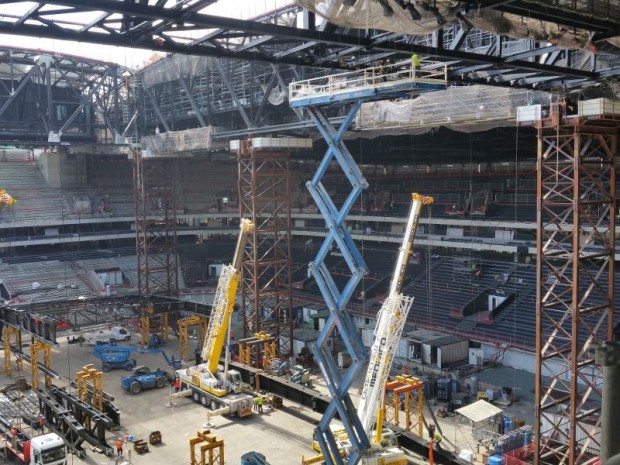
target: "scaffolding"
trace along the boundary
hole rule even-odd
[[[145,161],[141,150],[133,150],[133,157],[136,243],[138,266],[138,288],[140,295],[151,295],[156,294],[172,296],[178,295],[179,283],[177,255],[177,228],[175,187],[177,174],[177,159],[154,159]]]
[[[242,283],[242,309],[244,328],[243,337],[248,337],[261,331],[272,335],[276,341],[277,349],[282,356],[292,356],[293,322],[291,318],[292,298],[291,275],[291,213],[290,200],[291,196],[289,154],[289,150],[268,149],[256,149],[250,139],[240,144],[238,149],[239,181],[238,179],[240,217],[251,219],[256,226],[250,237],[243,266]]]
[[[535,455],[535,464],[575,465],[584,463],[599,451],[600,409],[602,374],[589,351],[595,343],[613,339],[615,228],[616,212],[616,174],[617,115],[589,117],[578,116],[566,117],[564,104],[551,105],[549,118],[538,120],[537,221],[538,230],[537,245],[537,348],[535,437],[539,440]],[[588,108],[580,103],[580,115]]]

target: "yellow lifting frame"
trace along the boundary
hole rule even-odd
[[[197,436],[190,438],[189,442],[190,448],[190,465],[224,465],[224,441],[216,439],[215,435],[210,434],[210,430],[205,430],[201,432],[197,432]],[[207,451],[208,453],[208,463],[207,460]]]
[[[208,325],[208,321],[206,318],[196,315],[192,315],[192,316],[178,320],[179,334],[179,353],[182,360],[189,361],[189,328],[192,326],[198,326],[198,333],[197,338],[199,346],[199,351],[202,352],[204,341],[207,331]]]
[[[39,357],[39,353],[43,352],[44,359],[43,364],[46,368],[51,370],[52,366],[52,356],[51,345],[43,343],[40,341],[35,341],[30,347],[31,381],[32,389],[39,389],[39,367],[38,363]],[[48,388],[52,382],[52,376],[46,373],[45,376],[45,387]]]
[[[3,331],[4,351],[4,367],[6,376],[11,378],[13,372],[11,364],[11,353],[12,355],[11,342],[12,336],[15,335],[15,346],[21,351],[22,344],[21,341],[21,330],[11,326],[6,326]],[[16,355],[16,361],[19,371],[23,371],[23,357]]]
[[[423,382],[418,378],[405,375],[397,375],[395,381],[391,382],[386,385],[386,390],[393,390],[394,396],[393,395],[394,423],[396,426],[400,426],[399,411],[400,413],[400,393],[404,394],[404,402],[405,430],[410,431],[417,426],[417,433],[419,437],[423,437],[424,430],[423,425],[424,421],[423,416],[423,406],[424,402],[423,395]],[[417,394],[417,422],[412,421],[412,412],[410,406],[411,392],[415,390]],[[384,395],[382,411],[385,412],[386,406],[386,399]]]
[[[100,411],[103,411],[103,373],[99,371],[92,365],[86,365],[77,374],[77,383],[78,397],[83,401],[91,405]],[[92,385],[92,395],[89,394],[88,389],[89,381]]]
[[[149,304],[143,312],[140,318],[141,326],[140,325],[141,341],[143,346],[148,346],[150,341],[152,321],[153,318],[159,318],[159,324],[160,328],[159,337],[162,342],[167,342],[169,337],[169,318],[167,313],[163,313],[158,315],[154,315],[154,309],[152,304]]]
[[[164,342],[167,342],[169,338],[169,317],[168,313],[164,313],[159,315],[160,317],[160,340]]]
[[[275,339],[269,334],[265,332],[254,333],[254,337],[244,340],[239,340],[239,359],[240,363],[250,366],[252,366],[251,354],[253,347],[262,343],[263,349],[263,358],[264,366],[259,368],[272,366],[275,361],[277,348]],[[258,354],[259,359],[256,363],[260,364],[260,354]]]

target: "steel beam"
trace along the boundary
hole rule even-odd
[[[219,73],[234,102],[235,102],[237,109],[245,123],[247,128],[252,128],[252,123],[238,97],[235,90],[230,81],[229,77],[227,73],[224,69],[222,65],[220,60],[216,59],[214,62]]]
[[[162,124],[165,131],[168,132],[170,131],[170,127],[167,122],[167,121],[162,112],[157,101],[153,92],[152,88],[145,86],[143,81],[142,83],[143,89],[151,102],[154,110],[159,120]]]
[[[0,108],[0,117],[14,101],[18,95],[20,95],[22,91],[30,81],[31,76],[38,70],[38,66],[33,66],[26,75],[22,77],[21,81],[18,86],[11,94],[9,97]]]
[[[191,107],[195,114],[201,127],[206,127],[207,125],[192,95],[191,91],[184,78],[180,76],[179,81],[185,92]]]
[[[375,52],[390,52],[405,56],[412,53],[429,54],[451,60],[460,60],[471,63],[488,62],[498,66],[513,67],[546,72],[558,75],[566,74],[593,80],[597,74],[573,69],[545,65],[523,61],[505,62],[499,57],[482,56],[479,54],[422,45],[408,44],[393,41],[379,42],[369,38],[249,21],[226,18],[167,8],[107,0],[100,0],[86,4],[80,1],[58,0],[58,4],[74,7],[79,11],[105,11],[138,17],[151,21],[162,20],[177,25],[176,29],[183,30],[182,24],[191,24],[192,29],[197,28],[237,31],[250,37],[269,36],[298,42],[303,41],[311,41],[343,48],[358,47]],[[10,33],[19,33],[27,35],[50,36],[71,40],[86,41],[200,55],[236,57],[242,59],[289,63],[310,66],[314,64],[314,60],[297,57],[275,57],[273,53],[247,52],[236,52],[223,42],[220,47],[213,45],[193,45],[174,40],[168,35],[169,40],[154,43],[151,35],[138,37],[119,33],[105,34],[92,31],[80,32],[59,26],[54,28],[26,23],[16,26],[12,22]],[[336,68],[343,66],[335,61],[322,66]],[[0,32],[6,29],[7,24],[0,24]]]

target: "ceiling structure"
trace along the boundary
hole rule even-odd
[[[480,84],[566,93],[579,92],[586,98],[619,95],[620,51],[617,47],[618,1],[557,0],[553,2],[508,0],[429,1],[387,0],[298,0],[249,21],[207,14],[216,0],[93,0],[88,2],[68,0],[50,2],[1,0],[0,32],[169,52],[166,58],[134,74],[114,64],[54,54],[52,63],[40,60],[41,52],[5,49],[0,55],[0,137],[9,141],[25,120],[31,126],[21,140],[42,141],[48,133],[58,134],[57,143],[79,135],[92,141],[97,130],[113,143],[126,134],[139,137],[154,133],[212,126],[219,128],[214,137],[225,140],[253,134],[311,135],[314,126],[305,112],[289,108],[286,97],[288,82],[319,75],[369,66],[387,60],[410,59],[412,52],[446,64],[451,85]],[[368,143],[349,143],[356,158],[371,163],[372,153],[389,154],[391,162],[431,162],[442,152],[442,161],[511,160],[534,156],[533,136],[522,129],[497,128],[484,134],[494,141],[487,144],[485,138],[438,129],[419,136],[404,135],[378,139]],[[335,105],[326,111],[336,122],[347,108]],[[45,131],[40,126],[39,109],[48,107]],[[18,99],[32,101],[26,118]],[[70,100],[62,115],[55,109],[62,100]],[[28,73],[44,77],[33,85]],[[413,19],[411,4],[420,14],[420,20]],[[44,79],[48,68],[59,75]],[[313,10],[334,18],[327,22]],[[57,93],[66,86],[67,96]],[[358,15],[365,8],[371,14]]]
[[[412,27],[410,34],[380,30],[368,21],[353,27],[347,25],[337,26],[308,14],[305,21],[298,20],[299,5],[293,4],[258,19],[249,21],[206,14],[205,9],[215,0],[187,0],[179,1],[157,0],[122,1],[112,0],[62,0],[43,2],[1,0],[0,5],[11,5],[15,13],[0,15],[0,33],[18,34],[197,55],[230,58],[333,69],[351,69],[374,60],[408,57],[413,52],[430,56],[449,63],[451,80],[555,89],[593,86],[620,73],[620,58],[608,39],[618,36],[618,22],[613,16],[604,17],[605,9],[596,15],[585,7],[593,3],[575,0],[539,1],[500,0],[436,1],[436,8],[427,1],[416,1],[424,23],[431,16],[436,26],[432,31]],[[463,49],[467,37],[476,34],[476,27],[495,26],[497,34],[511,33],[510,18],[524,17],[531,21],[552,23],[561,36],[573,36],[575,40],[541,35],[530,38],[531,47],[506,45],[515,40],[506,35],[496,35],[496,43],[482,51]],[[372,17],[380,17],[374,11],[404,12],[404,0],[350,0],[324,1],[298,0],[302,4],[366,5]],[[597,55],[588,48],[566,48],[586,41],[601,46]],[[610,11],[617,15],[617,2],[600,1]],[[442,32],[449,26],[454,29],[448,44]],[[481,14],[492,18],[484,23]],[[392,24],[396,15],[387,14]],[[411,34],[426,32],[422,37]],[[510,17],[502,22],[499,17]]]

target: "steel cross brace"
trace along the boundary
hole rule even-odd
[[[328,144],[328,149],[311,181],[307,182],[307,187],[323,216],[328,228],[328,233],[314,261],[308,265],[331,314],[312,349],[327,383],[332,399],[316,429],[316,437],[327,465],[344,465],[335,437],[330,428],[330,424],[337,412],[343,423],[351,445],[351,450],[347,460],[348,465],[355,465],[370,445],[367,435],[363,428],[348,392],[354,378],[367,360],[368,355],[345,307],[355,289],[367,271],[364,261],[344,224],[347,215],[368,184],[343,142],[343,137],[361,106],[362,100],[354,102],[337,131],[318,108],[309,106],[308,111],[313,121]],[[353,188],[340,209],[336,207],[321,181],[333,160],[337,161]],[[339,290],[324,261],[335,243],[342,254],[351,272],[351,277],[342,290]],[[326,344],[336,327],[352,358],[352,364],[342,377],[339,372],[337,363]]]

